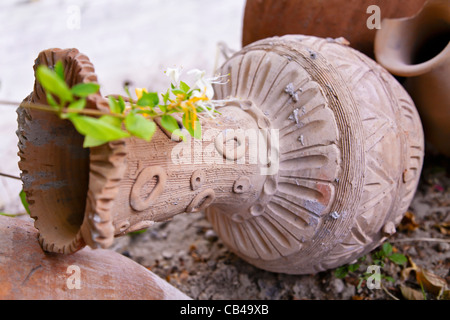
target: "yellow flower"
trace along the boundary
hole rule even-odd
[[[143,92],[148,93],[147,90],[148,89],[142,88],[135,88],[135,92],[138,99],[138,100],[142,97],[143,93]]]

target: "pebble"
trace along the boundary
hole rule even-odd
[[[172,258],[173,256],[173,252],[166,250],[164,250],[161,254],[163,258],[168,260]]]
[[[333,279],[330,284],[330,287],[333,293],[341,293],[344,291],[345,287],[345,286],[344,282],[340,279],[336,279],[338,278],[334,279]]]
[[[449,250],[450,248],[450,244],[445,242],[440,242],[437,246],[437,250],[440,252],[445,252]]]
[[[217,240],[218,237],[215,231],[211,229],[210,229],[206,231],[204,236],[206,240],[210,241],[214,241]]]

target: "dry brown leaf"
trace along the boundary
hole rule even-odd
[[[424,296],[423,296],[422,292],[419,291],[408,287],[406,286],[401,285],[400,288],[402,295],[405,299],[410,300],[424,300]]]
[[[401,279],[404,281],[408,279],[411,272],[412,271],[416,271],[419,269],[420,269],[411,258],[410,256],[407,256],[410,267],[406,268],[404,268],[401,272]]]
[[[442,234],[446,235],[450,235],[450,224],[449,222],[445,222],[440,224],[435,225],[435,226]]]
[[[447,289],[447,285],[446,280],[425,269],[419,268],[419,270],[416,270],[416,276],[417,282],[421,285],[428,291],[438,296],[439,296]]]
[[[412,212],[408,211],[407,211],[404,216],[399,226],[398,227],[399,231],[412,231],[418,228],[419,226],[420,225],[416,223],[414,214]]]

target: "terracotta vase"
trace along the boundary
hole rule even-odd
[[[375,44],[375,52],[377,61],[389,71],[397,76],[406,77],[404,85],[416,104],[424,124],[425,138],[439,151],[450,157],[450,18],[450,3],[446,0],[433,0],[426,3],[421,11],[413,17],[398,19],[383,19],[381,30],[377,32]]]
[[[354,48],[373,58],[373,45],[376,29],[369,29],[366,24],[371,14],[367,12],[367,8],[372,5],[377,5],[380,9],[381,18],[398,18],[415,14],[426,0],[408,0],[406,5],[404,1],[396,0],[318,0],[247,0],[245,10],[243,28],[243,46],[258,40],[273,36],[280,36],[290,34],[296,34],[311,35],[325,38],[329,37],[334,38],[344,37],[350,44]]]
[[[30,222],[19,219],[0,216],[0,245],[1,249],[0,262],[0,300],[109,300],[113,299],[152,300],[184,300],[190,298],[142,266],[120,254],[109,250],[94,250],[86,248],[70,256],[44,253],[36,240],[37,236],[37,231]]]
[[[401,86],[387,71],[359,52],[331,40],[302,36],[287,36],[257,41],[229,58],[218,72],[231,75],[229,83],[215,86],[215,98],[226,100],[217,119],[202,119],[202,140],[178,141],[159,128],[150,142],[130,138],[87,150],[82,148],[82,140],[69,123],[42,111],[19,108],[20,168],[32,215],[40,232],[39,241],[46,251],[66,253],[74,252],[86,244],[94,248],[109,246],[115,236],[150,226],[155,222],[169,220],[178,213],[204,211],[223,241],[238,255],[255,266],[271,271],[295,274],[313,273],[345,264],[373,249],[394,232],[413,197],[419,178],[423,159],[423,135],[420,120],[411,99]],[[69,83],[96,79],[86,57],[73,50],[49,50],[42,52],[36,63],[52,65],[60,58],[65,61]],[[26,100],[44,103],[40,86]],[[106,100],[99,95],[93,107],[103,109]]]

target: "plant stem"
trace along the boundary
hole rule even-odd
[[[47,105],[25,102],[20,103],[16,102],[8,101],[1,101],[0,99],[0,104],[9,105],[14,105],[26,108],[57,113],[73,113],[87,115],[97,116],[101,116],[105,115],[117,117],[123,119],[126,117],[121,114],[110,113],[108,112],[104,112],[97,110],[85,109],[81,110],[64,108],[65,109],[56,109]]]
[[[20,180],[22,179],[19,177],[13,176],[8,174],[2,173],[0,173],[0,176],[2,176],[13,179]]]
[[[387,290],[381,282],[381,287],[385,293],[389,295],[392,299],[396,300],[400,300],[400,299],[396,297]]]

